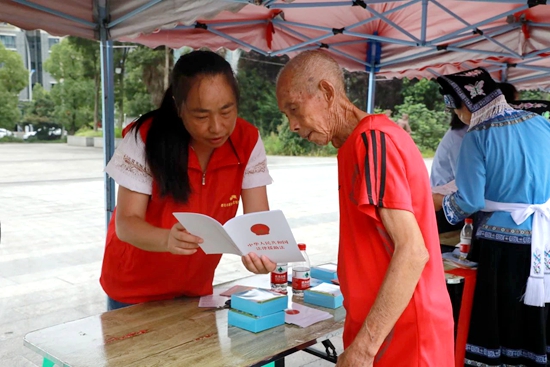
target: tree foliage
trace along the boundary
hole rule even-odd
[[[133,71],[129,77],[141,81],[145,87],[146,92],[150,95],[152,105],[159,107],[166,89],[164,83],[166,68],[165,69],[166,57],[166,51],[163,46],[154,50],[142,45],[137,45],[129,54],[127,62],[127,69]],[[133,109],[137,106],[132,104],[131,97],[127,98]],[[171,56],[169,59],[169,70],[173,62]],[[136,88],[135,82],[129,89]],[[143,95],[137,99],[144,100]],[[141,111],[142,114],[147,111]]]
[[[79,50],[72,45],[67,38],[52,47],[50,56],[45,63],[45,68],[59,83],[51,90],[51,97],[56,106],[54,113],[57,122],[63,124],[69,134],[74,134],[78,129],[84,125],[89,124],[93,121],[93,112],[91,106],[93,106],[94,90],[94,82],[90,79],[85,77],[85,68],[84,57]]]
[[[409,101],[414,104],[421,103],[425,105],[427,109],[444,111],[444,105],[442,96],[439,91],[439,86],[437,82],[433,80],[423,79],[420,80],[416,79],[408,80],[410,79],[402,79],[403,87],[402,94],[405,100],[410,97]]]
[[[18,95],[20,91],[28,85],[28,72],[25,68],[21,56],[17,53],[6,49],[2,43],[0,43],[0,127],[11,129],[20,119],[21,113],[18,107]]]
[[[403,104],[396,107],[398,114],[409,114],[409,123],[411,127],[413,140],[421,150],[431,150],[435,151],[441,139],[449,127],[450,116],[441,110],[438,111],[430,109],[423,103],[414,103],[414,96],[407,96]]]
[[[98,130],[98,123],[101,119],[100,114],[101,81],[100,44],[96,41],[71,36],[67,38],[70,45],[82,55],[82,64],[84,73],[83,76],[88,79],[93,80],[94,84],[94,107],[93,114],[94,130]]]
[[[24,125],[29,124],[36,125],[43,123],[55,123],[55,104],[49,92],[44,89],[41,84],[38,83],[33,86],[33,100],[25,103],[23,110],[23,116],[21,121]]]
[[[277,133],[279,125],[283,122],[281,113],[278,108],[275,92],[275,85],[273,80],[266,79],[258,74],[257,69],[241,69],[238,75],[239,88],[241,96],[239,107],[239,113],[241,117],[257,126],[263,136],[267,136],[272,133]]]

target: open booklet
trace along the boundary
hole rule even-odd
[[[192,234],[201,237],[204,241],[200,246],[206,254],[213,254],[228,253],[243,256],[253,252],[259,256],[264,255],[274,262],[290,262],[305,261],[299,250],[289,225],[282,211],[278,210],[250,213],[232,218],[222,226],[217,220],[203,214],[182,212],[173,214],[182,225]]]

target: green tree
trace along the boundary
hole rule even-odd
[[[33,88],[33,100],[26,103],[23,113],[22,123],[27,124],[31,124],[35,126],[35,129],[41,123],[55,123],[55,104],[49,92],[44,89],[40,83],[36,83]]]
[[[70,45],[82,55],[82,64],[84,73],[83,76],[94,81],[94,93],[93,126],[95,131],[97,131],[99,123],[101,119],[100,113],[101,79],[100,44],[96,41],[86,39],[72,36],[67,38]]]
[[[443,111],[444,109],[443,99],[440,93],[438,84],[433,80],[423,79],[419,80],[415,79],[411,80],[409,79],[403,79],[403,87],[402,94],[404,98],[411,97],[410,103],[420,103],[425,105],[430,110],[436,110]]]
[[[17,53],[6,49],[2,43],[0,43],[0,126],[11,130],[21,117],[21,113],[18,107],[18,95],[20,91],[28,85],[28,72],[25,68],[21,56]]]
[[[137,105],[131,100],[137,97],[138,100],[144,100],[141,87],[137,88],[136,83],[141,81],[145,87],[146,92],[150,95],[151,101],[153,106],[160,106],[166,88],[165,83],[165,73],[169,73],[173,62],[169,52],[168,54],[163,46],[154,50],[142,45],[137,45],[127,54],[126,66],[128,77],[126,83],[131,85],[126,87],[125,93],[128,93],[126,99],[130,105],[129,110],[133,116]],[[142,95],[131,95],[132,91],[138,92]],[[168,56],[168,71],[166,68],[167,58]],[[147,112],[142,109],[141,113]]]
[[[278,107],[275,92],[275,85],[273,80],[269,80],[261,77],[255,69],[251,69],[247,70],[241,69],[238,75],[239,88],[241,95],[239,107],[239,116],[257,126],[262,136],[266,136],[272,133],[276,133],[279,125],[281,125],[283,116]]]
[[[55,112],[56,121],[64,125],[69,134],[73,134],[82,126],[89,123],[93,120],[93,115],[92,110],[94,94],[94,82],[85,76],[85,70],[84,56],[66,38],[58,44],[52,47],[50,57],[45,63],[45,68],[59,83],[51,90],[51,96],[56,105]]]
[[[395,106],[399,114],[409,114],[409,123],[411,127],[413,139],[419,148],[423,151],[436,149],[441,139],[447,130],[450,117],[443,111],[436,111],[428,109],[423,103],[415,103],[413,96],[407,96],[403,105]]]
[[[523,100],[549,100],[550,98],[550,93],[538,90],[525,90],[520,92],[520,99]]]

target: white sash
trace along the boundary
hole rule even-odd
[[[542,204],[502,203],[485,200],[485,208],[481,211],[488,212],[502,211],[509,212],[515,223],[519,225],[532,215],[533,217],[531,239],[531,267],[524,298],[524,304],[533,306],[544,307],[546,302],[550,302],[550,198],[546,203]]]

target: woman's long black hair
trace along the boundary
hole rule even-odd
[[[172,196],[174,200],[183,203],[187,202],[191,193],[191,187],[188,172],[188,152],[191,136],[185,127],[178,111],[186,100],[194,80],[193,79],[198,77],[223,75],[233,90],[238,104],[239,93],[236,79],[229,63],[222,56],[210,51],[195,51],[180,57],[172,70],[170,86],[165,93],[160,107],[142,116],[137,120],[135,130],[136,138],[142,124],[152,118],[151,125],[145,143],[146,160],[162,196]]]

